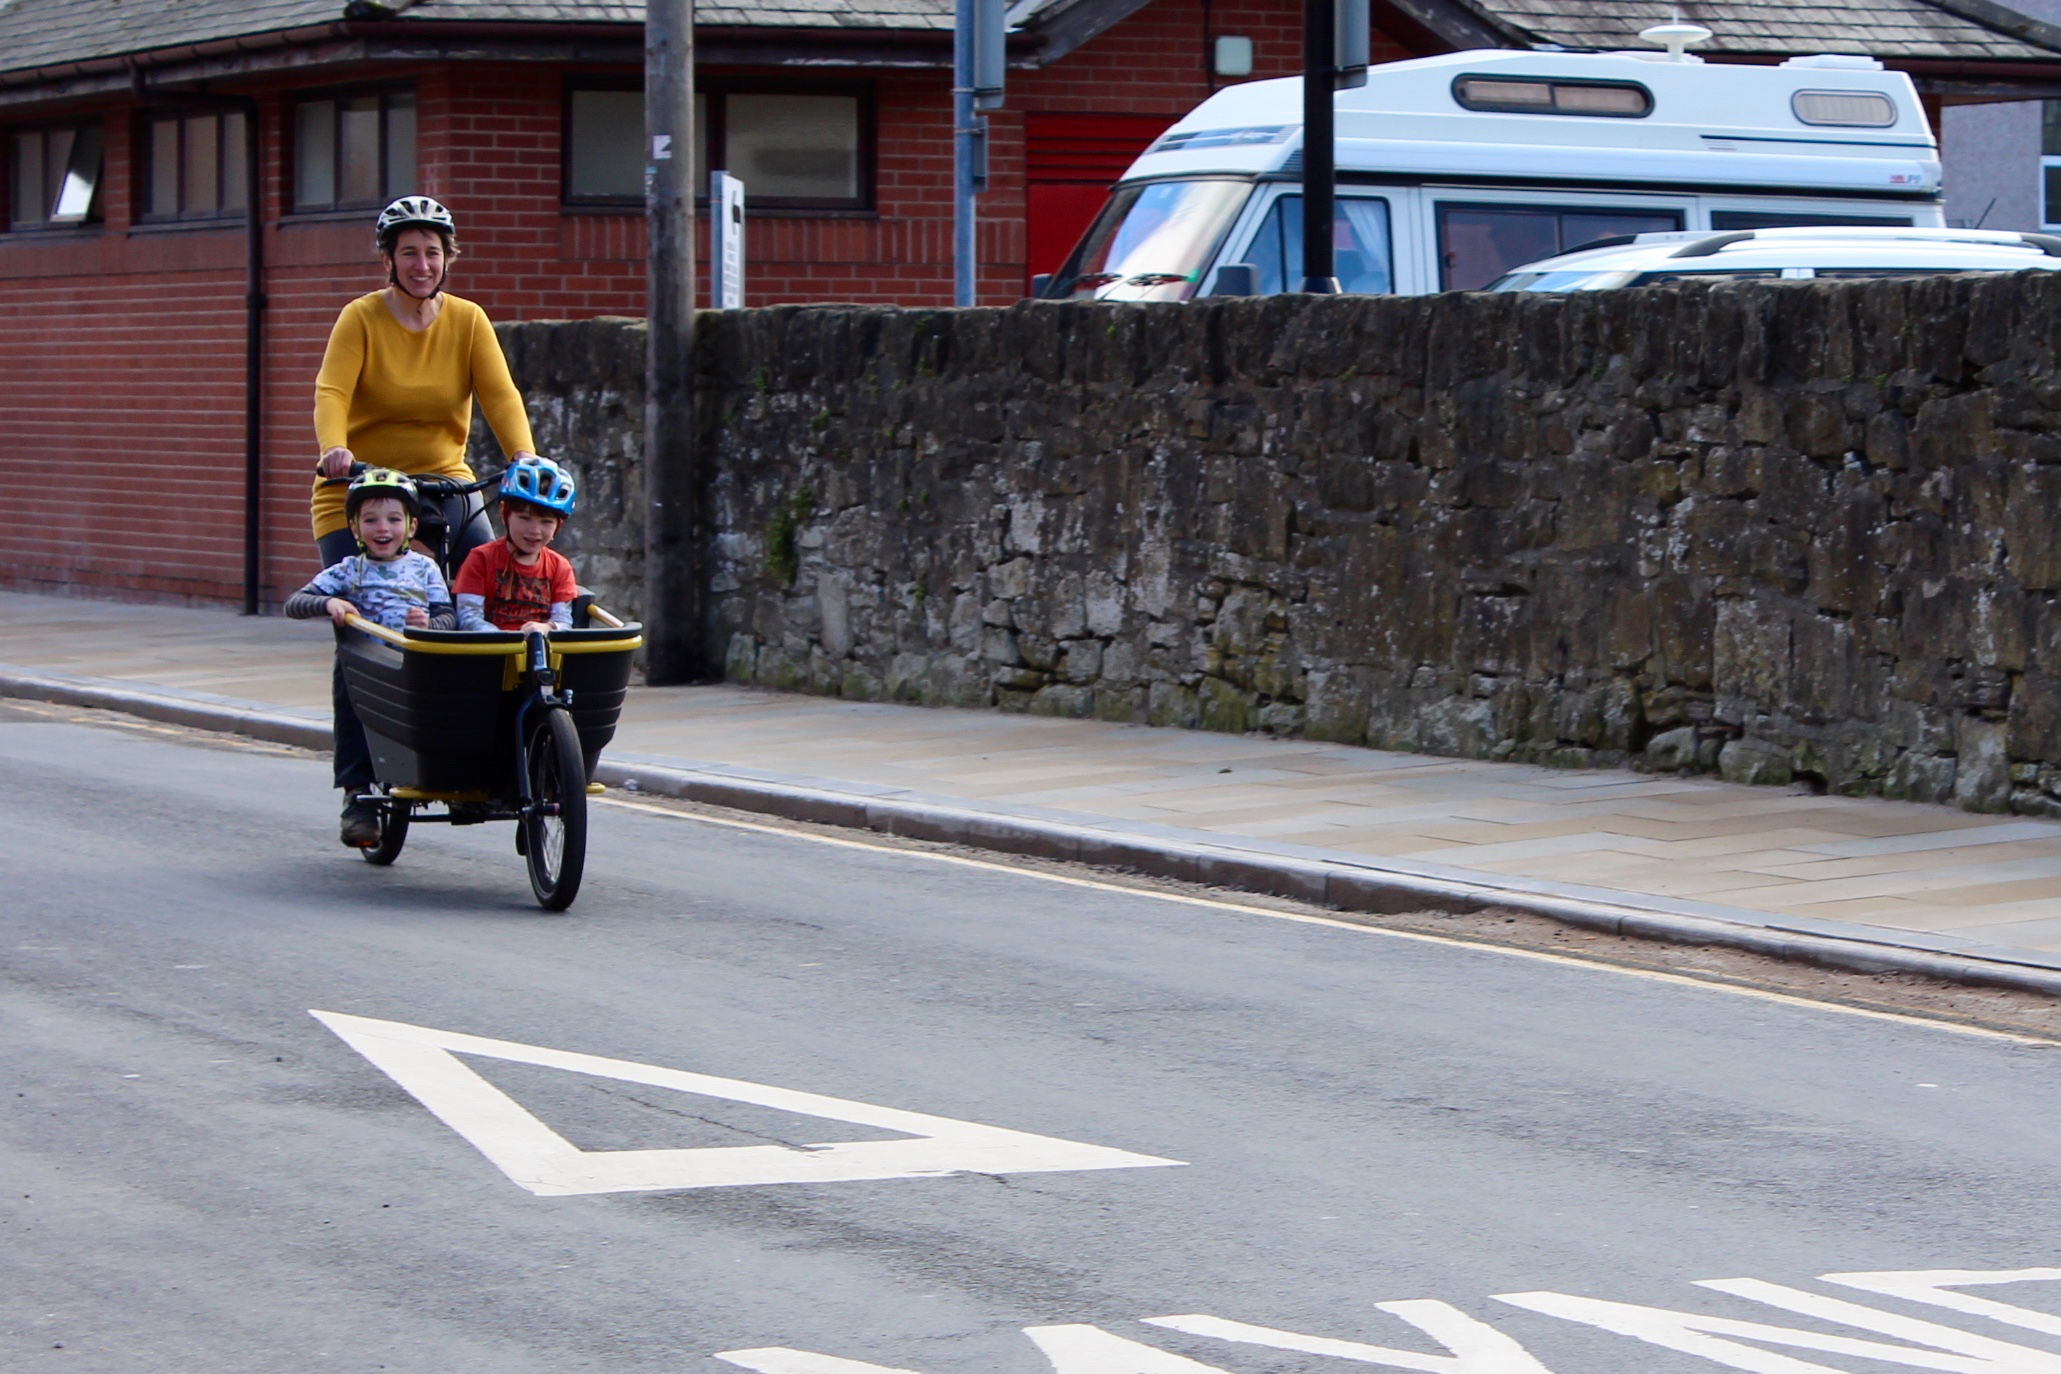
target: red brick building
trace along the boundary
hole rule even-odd
[[[0,529],[0,584],[235,603],[243,595],[247,278],[253,246],[261,251],[262,601],[276,601],[311,569],[305,487],[313,458],[311,385],[327,330],[343,302],[380,284],[370,250],[370,219],[391,194],[422,191],[454,208],[465,251],[451,284],[502,321],[643,313],[641,6],[582,0],[194,0],[168,7],[109,0],[21,0],[0,10],[0,123],[6,126],[7,229],[0,242],[0,473],[17,517]],[[712,161],[747,181],[749,303],[837,300],[932,305],[950,303],[950,0],[844,0],[814,7],[735,0],[699,11],[698,76]],[[1298,59],[1295,0],[1050,0],[1017,34],[1008,107],[994,118],[993,191],[981,201],[981,300],[1006,303],[1065,251],[1111,179],[1145,143],[1211,90],[1210,37],[1250,36],[1256,77],[1290,72]],[[244,131],[255,120],[257,178],[245,174]]]
[[[312,568],[305,497],[314,451],[311,386],[327,330],[344,301],[380,284],[369,236],[375,208],[401,192],[432,194],[454,208],[465,249],[451,285],[501,321],[643,313],[641,4],[583,0],[15,0],[0,6],[0,119],[8,212],[0,247],[0,474],[14,519],[0,524],[0,585],[236,603],[245,591],[245,439],[255,411],[259,461],[258,599],[273,603]],[[704,166],[727,167],[748,185],[748,302],[950,303],[950,0],[714,0],[697,11]],[[1299,60],[1299,0],[1017,0],[1008,104],[992,118],[992,190],[980,200],[981,301],[1005,304],[1064,255],[1115,177],[1146,142],[1224,81],[1292,74]],[[1583,0],[1375,0],[1375,61],[1470,47],[1529,46],[1553,10],[1595,10]],[[1658,0],[1612,0],[1610,32],[1632,32]],[[1249,71],[1217,74],[1218,38],[1249,39]],[[247,329],[262,329],[255,407],[247,407]],[[1886,0],[1937,17],[1950,0]],[[255,131],[255,176],[246,169],[245,132]]]

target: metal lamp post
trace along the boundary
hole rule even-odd
[[[998,108],[1002,104],[1006,63],[1006,0],[955,0],[953,114],[954,138],[954,305],[964,308],[977,303],[976,196],[987,189],[988,123],[977,112]]]
[[[1303,278],[1298,289],[1305,293],[1336,294],[1342,289],[1335,275],[1334,230],[1336,176],[1334,92],[1364,84],[1371,50],[1370,0],[1304,0]]]

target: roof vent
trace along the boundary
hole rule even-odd
[[[1672,22],[1650,27],[1640,32],[1639,37],[1650,44],[1666,48],[1669,61],[1682,62],[1695,60],[1688,56],[1687,49],[1705,42],[1713,36],[1712,30],[1701,25],[1676,20]]]

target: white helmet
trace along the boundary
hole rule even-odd
[[[395,238],[402,229],[409,227],[424,227],[441,231],[455,237],[455,222],[449,211],[437,201],[425,196],[408,196],[397,199],[381,212],[376,222],[375,239],[377,249],[382,252],[390,251]]]

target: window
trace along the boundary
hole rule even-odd
[[[712,129],[710,147],[724,169],[744,182],[747,194],[760,202],[828,205],[860,202],[860,100],[854,95],[778,95],[739,92],[711,98]]]
[[[1676,270],[1661,270],[1645,272],[1634,277],[1628,284],[1634,286],[1645,286],[1688,280],[1734,282],[1757,281],[1805,280],[1813,278],[1813,269],[1762,269],[1687,268]]]
[[[1767,228],[1825,226],[1911,227],[1913,221],[1911,216],[1884,216],[1838,213],[1783,212],[1752,210],[1712,211],[1711,228],[1715,231]]]
[[[2041,162],[2042,195],[2042,223],[2047,228],[2061,227],[2061,100],[2043,101],[2042,155]]]
[[[1252,192],[1248,181],[1196,180],[1119,185],[1060,273],[1051,297],[1117,300],[1187,300],[1200,284],[1200,276]]]
[[[1334,272],[1344,292],[1382,294],[1392,291],[1388,204],[1384,199],[1342,195],[1334,203]],[[1283,195],[1270,208],[1244,257],[1256,268],[1258,294],[1267,295],[1300,289],[1303,276],[1303,201],[1300,195]]]
[[[642,202],[644,194],[643,171],[644,112],[642,92],[633,90],[572,89],[568,94],[565,166],[567,200],[591,202]],[[695,120],[697,129],[703,128],[703,98],[697,94]]]
[[[1534,78],[1497,78],[1463,75],[1455,80],[1452,88],[1455,101],[1464,108],[1476,111],[1639,118],[1651,113],[1654,101],[1646,88],[1636,83]]]
[[[871,95],[859,87],[787,89],[716,86],[696,95],[697,146],[691,176],[699,193],[710,169],[725,170],[743,182],[750,208],[863,209],[870,204]],[[644,195],[644,100],[640,89],[583,84],[567,90],[563,196],[568,204],[642,206]]]
[[[102,164],[103,128],[97,123],[14,131],[10,137],[9,222],[15,229],[74,226],[84,224],[96,214]]]
[[[380,206],[416,190],[416,115],[414,94],[404,89],[330,95],[300,100],[294,106],[293,206],[298,212]]]
[[[1792,111],[1800,122],[1811,126],[1882,128],[1893,126],[1897,118],[1896,105],[1887,95],[1873,92],[1841,91],[1798,91],[1791,98]]]
[[[1524,205],[1476,205],[1439,203],[1437,215],[1442,290],[1479,290],[1517,266],[1564,253],[1601,238],[1683,229],[1681,211],[1598,207],[1559,207]]]
[[[148,222],[244,215],[248,202],[245,120],[241,111],[202,114],[154,115],[146,117],[143,148],[145,181],[139,218]]]

